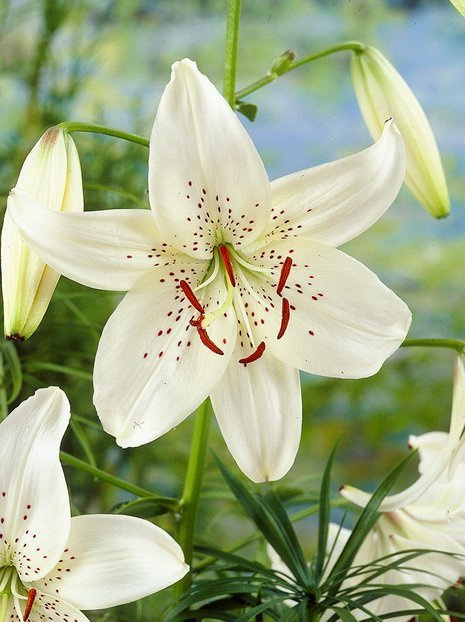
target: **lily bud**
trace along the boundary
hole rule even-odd
[[[465,17],[465,0],[451,0],[451,2],[458,11]]]
[[[15,200],[14,195],[9,195],[1,238],[2,285],[4,312],[4,331],[7,339],[21,341],[31,336],[41,322],[57,284],[60,275],[47,266],[24,242],[9,214]],[[67,132],[56,126],[47,130],[28,155],[23,165],[15,188],[30,196],[32,201],[38,201],[52,211],[83,211],[83,197],[81,171],[78,154],[74,143]]]
[[[372,136],[376,139],[381,135],[384,123],[389,118],[393,118],[405,141],[407,162],[405,182],[415,196],[434,217],[441,218],[449,214],[450,204],[448,191],[440,156],[432,130],[422,108],[410,88],[392,65],[376,48],[367,46],[362,52],[354,54],[351,64],[351,71],[355,92],[363,117]]]

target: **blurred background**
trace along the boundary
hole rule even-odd
[[[451,216],[436,222],[405,189],[382,220],[343,249],[367,265],[410,306],[414,318],[409,337],[465,338],[464,215],[465,183],[465,84],[464,75],[465,21],[448,1],[320,0],[243,0],[237,81],[238,90],[264,75],[275,57],[290,47],[299,57],[352,38],[379,47],[408,82],[426,111],[441,151],[452,200]],[[189,56],[222,89],[226,2],[219,0],[0,0],[0,203],[4,211],[8,190],[15,185],[19,169],[28,151],[48,127],[65,120],[105,124],[148,137],[160,95],[169,78],[171,62]],[[298,492],[301,504],[315,492],[330,449],[339,441],[334,472],[335,493],[342,482],[371,488],[405,455],[408,434],[447,429],[449,422],[454,352],[406,347],[393,356],[376,376],[367,380],[345,381],[303,376],[304,423],[301,447],[294,467],[277,487]],[[102,327],[118,301],[118,295],[87,289],[62,278],[43,324],[29,341],[16,345],[23,372],[22,400],[40,386],[61,385],[71,400],[74,425],[65,438],[65,450],[116,475],[169,496],[180,496],[192,429],[192,418],[149,446],[123,451],[101,429],[92,404],[92,363]],[[271,179],[358,151],[372,143],[353,94],[349,71],[350,52],[343,52],[300,68],[246,98],[259,106],[255,123],[240,117],[262,156]],[[74,134],[82,164],[86,210],[147,206],[147,149],[99,135]],[[208,542],[225,542],[251,531],[247,523],[242,524],[209,454],[200,521],[201,537],[209,536]],[[76,513],[107,511],[130,496],[67,466],[67,476]],[[144,619],[144,609],[129,606],[91,619]],[[235,468],[215,424],[210,445],[230,467]],[[306,549],[311,552],[313,522],[304,522],[298,527]],[[172,518],[160,516],[157,523],[172,530]],[[164,595],[148,601],[156,609]],[[8,368],[4,369],[4,382],[9,384]]]

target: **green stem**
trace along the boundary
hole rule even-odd
[[[408,339],[401,343],[402,347],[423,347],[444,348],[453,349],[460,353],[465,353],[465,341],[456,339],[438,339],[431,338],[429,339]]]
[[[110,484],[137,496],[140,497],[156,497],[158,496],[151,491],[130,483],[124,480],[110,474],[75,457],[65,452],[60,451],[60,457],[63,462],[69,465],[77,468],[88,473],[102,481]]]
[[[348,41],[316,53],[308,55],[298,59],[288,62],[283,69],[278,72],[269,72],[264,76],[250,85],[236,92],[235,97],[237,101],[253,92],[274,81],[279,77],[297,68],[314,61],[341,51],[345,51],[349,50],[360,54],[365,49],[365,45],[356,41]]]
[[[112,136],[118,138],[144,146],[149,148],[149,140],[136,134],[126,132],[113,128],[108,127],[101,125],[92,124],[77,122],[62,122],[58,126],[69,133],[74,132],[82,132],[95,133]]]
[[[3,353],[0,351],[0,422],[4,420],[8,415],[8,406],[7,393],[5,385],[5,369]]]
[[[180,503],[181,517],[178,532],[178,541],[184,552],[186,564],[192,565],[194,541],[196,522],[201,488],[210,426],[211,413],[208,399],[197,412],[195,422],[183,493]],[[184,578],[175,585],[175,594],[177,598],[191,586],[191,571]]]
[[[233,109],[234,107],[236,98],[235,95],[235,88],[239,29],[241,6],[241,0],[228,0],[228,6],[226,31],[225,73],[223,87],[223,95]]]

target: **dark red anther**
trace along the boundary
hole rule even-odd
[[[205,317],[202,313],[197,319],[191,319],[189,322],[190,325],[197,328],[200,326]]]
[[[283,336],[287,328],[290,318],[290,304],[287,298],[282,298],[282,316],[281,325],[277,337],[278,340]]]
[[[282,291],[284,288],[289,275],[292,265],[292,258],[287,256],[283,263],[277,288],[277,295],[281,295]]]
[[[210,338],[207,333],[205,329],[204,329],[199,326],[197,329],[200,338],[203,344],[213,352],[219,355],[224,355],[224,353]]]
[[[233,287],[235,286],[235,279],[234,275],[233,268],[229,252],[227,247],[222,244],[219,248],[220,255],[222,259],[224,265],[230,281]]]
[[[205,310],[196,296],[189,284],[185,280],[181,280],[179,284],[185,295],[194,308],[202,314],[203,314]]]
[[[37,591],[36,589],[32,588],[28,590],[28,593],[27,600],[23,616],[23,622],[27,621],[31,612],[35,599]]]
[[[239,360],[239,363],[246,365],[255,361],[259,359],[263,354],[265,350],[266,346],[264,342],[262,341],[257,348],[252,354],[245,358]]]

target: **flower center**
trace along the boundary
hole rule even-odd
[[[34,588],[27,589],[20,581],[16,570],[13,566],[5,566],[0,569],[0,622],[6,622],[8,613],[12,603],[19,619],[25,622],[27,621],[31,612],[37,592]],[[22,611],[22,604],[24,608]]]
[[[226,313],[235,302],[236,278],[238,273],[241,277],[241,283],[255,299],[257,296],[244,277],[242,269],[251,272],[265,274],[273,279],[273,270],[249,263],[228,244],[221,244],[214,248],[212,268],[203,282],[193,289],[186,280],[180,280],[180,286],[186,298],[199,315],[191,320],[190,324],[195,327],[201,342],[215,354],[224,355],[223,350],[213,342],[207,332],[207,327]],[[195,293],[211,283],[217,276],[220,268],[223,272],[226,291],[226,297],[223,303],[217,308],[208,312]],[[291,257],[286,257],[281,267],[276,292],[281,299],[281,324],[276,338],[281,339],[285,333],[290,319],[291,306],[288,299],[282,296],[283,292],[293,264]],[[238,361],[245,366],[261,358],[266,348],[265,342],[261,341],[251,354]],[[247,305],[239,304],[239,309],[248,333],[252,335],[246,309]]]

